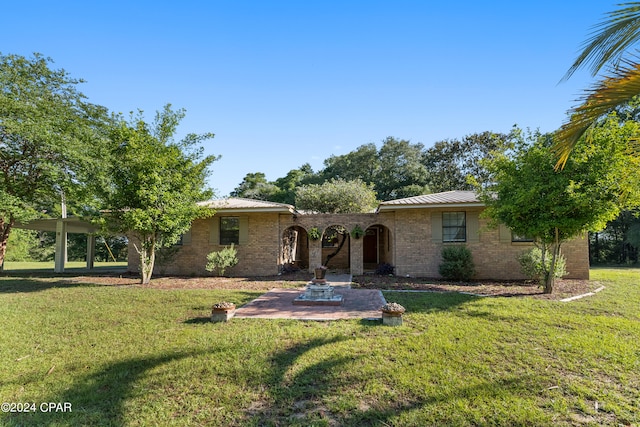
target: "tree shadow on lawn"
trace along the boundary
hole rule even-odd
[[[75,425],[125,426],[128,422],[125,406],[128,399],[131,395],[137,381],[148,371],[165,364],[187,358],[212,354],[216,351],[204,351],[184,352],[158,356],[133,358],[117,362],[100,371],[82,378],[66,391],[59,394],[46,397],[42,402],[67,402],[71,404],[71,412],[34,412],[9,414],[8,425],[36,425],[40,426]]]
[[[257,425],[308,425],[315,422],[325,422],[331,425],[357,426],[394,424],[394,418],[405,412],[427,409],[431,405],[456,399],[473,399],[479,396],[485,401],[507,394],[518,394],[531,387],[525,379],[498,378],[467,387],[462,387],[438,394],[426,395],[420,390],[395,390],[392,378],[385,388],[400,398],[394,401],[387,396],[372,396],[363,394],[367,382],[358,373],[357,369],[349,370],[349,366],[367,357],[367,354],[343,354],[337,357],[328,355],[296,372],[297,361],[306,353],[350,339],[342,335],[329,338],[318,338],[280,350],[271,359],[272,368],[264,378],[257,377],[244,387],[256,389],[256,380],[265,390],[265,399],[244,410],[244,417],[231,408],[226,412],[239,418],[232,421],[233,425],[242,425],[247,422]],[[100,371],[80,378],[69,389],[45,397],[42,402],[69,402],[72,406],[72,412],[40,412],[4,414],[6,425],[36,425],[43,426],[66,425],[106,425],[120,427],[129,424],[132,420],[128,416],[128,400],[143,392],[155,395],[164,391],[157,388],[147,390],[137,389],[136,384],[147,372],[163,365],[187,358],[218,353],[217,348],[204,351],[181,352],[157,356],[133,358],[113,363]],[[358,401],[353,408],[341,403],[338,412],[332,412],[328,407],[344,394],[353,390]],[[158,423],[168,414],[163,414],[157,419],[142,418],[149,422]],[[180,395],[169,399],[178,403],[183,399]],[[495,422],[505,421],[499,415],[495,415]],[[218,396],[212,395],[211,400],[217,400]],[[482,420],[491,424],[486,417]]]
[[[366,381],[359,376],[356,370],[352,370],[352,374],[345,375],[349,365],[357,364],[368,356],[362,354],[354,355],[345,354],[338,357],[328,357],[318,361],[291,375],[290,370],[300,356],[309,351],[349,339],[343,336],[330,339],[316,339],[304,344],[291,347],[278,352],[272,359],[273,368],[268,382],[270,386],[267,390],[269,401],[256,403],[247,413],[251,424],[265,426],[296,425],[310,425],[316,423],[325,423],[329,425],[356,426],[394,425],[394,419],[402,414],[423,409],[431,405],[459,399],[469,399],[472,403],[476,395],[487,401],[509,393],[517,395],[528,389],[526,378],[499,378],[435,395],[422,395],[421,391],[393,390],[393,384],[388,384],[384,390],[398,396],[398,400],[389,399],[389,396],[358,396],[366,387]],[[349,408],[349,403],[335,403],[348,391],[354,391],[351,399],[358,400],[353,407]],[[340,408],[339,413],[332,413],[328,407],[332,403]],[[495,422],[505,421],[500,415],[495,415]],[[482,420],[491,423],[487,416]]]
[[[49,289],[58,288],[97,287],[104,286],[94,283],[82,283],[69,280],[59,277],[54,279],[52,278],[35,276],[37,277],[8,277],[4,276],[0,276],[0,293],[25,293],[45,291]]]

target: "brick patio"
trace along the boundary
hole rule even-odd
[[[327,281],[335,288],[334,293],[343,296],[343,302],[341,306],[306,306],[293,304],[294,299],[301,295],[304,291],[300,289],[274,289],[236,310],[235,318],[259,318],[309,320],[324,321],[344,319],[363,319],[380,320],[382,317],[380,309],[386,302],[381,292],[377,290],[350,289],[351,275],[327,275]]]

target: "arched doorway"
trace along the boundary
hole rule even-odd
[[[287,272],[292,271],[305,270],[309,268],[309,243],[307,231],[303,228],[299,226],[293,226],[288,228],[283,232],[282,239],[281,264],[283,271]]]
[[[329,268],[340,270],[348,270],[350,267],[350,236],[348,230],[343,225],[333,225],[326,228],[323,233],[322,240],[322,264]]]
[[[366,229],[363,239],[363,269],[366,271],[376,271],[380,265],[385,264],[393,265],[392,248],[392,239],[390,229],[383,225],[377,224],[371,226]]]

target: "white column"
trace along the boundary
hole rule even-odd
[[[67,257],[67,237],[66,224],[63,219],[59,219],[56,224],[56,232],[55,255],[55,263],[54,272],[63,274]]]

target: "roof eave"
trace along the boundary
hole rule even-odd
[[[481,202],[467,202],[463,203],[445,203],[423,204],[382,204],[378,206],[376,212],[387,211],[392,211],[406,209],[426,209],[449,208],[458,208],[481,207],[485,207],[485,204]]]
[[[210,209],[214,209],[216,212],[233,213],[287,213],[296,214],[296,211],[292,208],[268,207],[242,208],[233,208],[217,207],[209,206]]]

